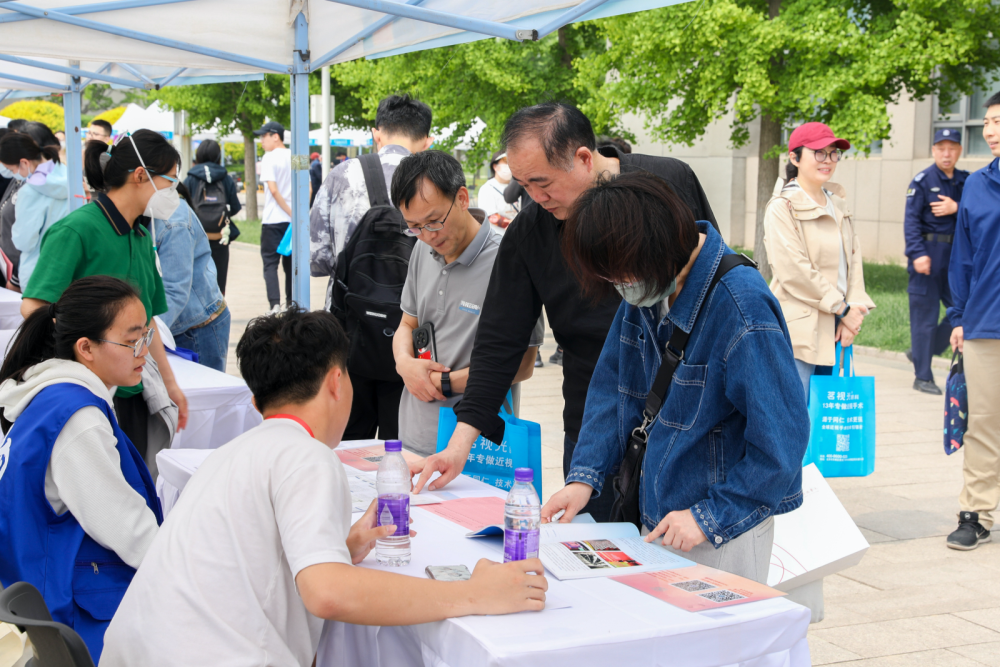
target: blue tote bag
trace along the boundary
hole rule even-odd
[[[964,357],[961,353],[956,352],[953,356],[952,364],[946,384],[945,401],[944,446],[945,453],[949,455],[959,450],[964,442],[964,437],[968,424],[968,394],[964,370]]]
[[[842,348],[838,341],[836,348],[836,357],[841,363],[833,368],[834,374],[829,376],[813,375],[810,380],[809,412],[811,425],[809,444],[803,465],[814,463],[824,477],[866,476],[874,472],[875,458],[876,419],[874,377],[855,377],[853,362],[853,347]]]
[[[293,225],[290,223],[285,233],[276,249],[277,253],[284,256],[290,256],[292,253],[292,245]]]
[[[477,437],[469,454],[463,473],[500,489],[509,490],[513,486],[515,469],[521,467],[531,468],[534,472],[533,484],[538,494],[542,497],[541,433],[539,424],[514,417],[511,410],[512,396],[508,391],[507,399],[498,415],[505,421],[504,441],[498,445],[481,436]],[[445,449],[457,425],[457,418],[452,408],[440,407],[436,451],[440,452]]]

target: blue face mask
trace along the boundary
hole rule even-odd
[[[13,179],[17,177],[13,173],[4,165],[0,164],[0,177],[9,179]]]
[[[676,290],[676,279],[674,279],[665,291],[661,294],[656,294],[643,300],[643,296],[646,292],[646,285],[641,281],[625,284],[615,284],[615,288],[625,301],[632,305],[640,307],[652,307],[658,304],[673,294]]]

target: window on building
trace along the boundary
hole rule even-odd
[[[988,98],[995,92],[1000,89],[1000,83],[995,83],[990,87],[975,91],[972,95],[966,96],[948,106],[941,105],[936,98],[934,102],[934,121],[931,136],[939,129],[949,128],[963,133],[962,142],[965,154],[971,156],[990,156],[991,152],[982,134],[983,120],[985,110],[983,106]]]

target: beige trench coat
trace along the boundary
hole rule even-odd
[[[860,242],[854,229],[852,216],[844,200],[845,192],[841,185],[828,182],[825,189],[834,203],[837,219],[831,218],[825,206],[817,205],[801,188],[782,193],[780,180],[774,195],[768,204],[765,215],[765,246],[773,277],[770,288],[780,303],[792,341],[795,358],[807,363],[829,366],[835,363],[835,313],[840,310],[844,301],[854,306],[863,305],[870,309],[876,307],[865,291]],[[847,294],[842,294],[837,286],[841,244],[845,250],[847,258]]]

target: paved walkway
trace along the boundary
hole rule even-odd
[[[961,453],[947,458],[942,447],[943,400],[912,391],[912,369],[898,361],[860,356],[857,373],[876,377],[877,429],[877,460],[875,473],[869,477],[831,479],[829,483],[872,545],[860,565],[825,579],[826,620],[809,628],[813,665],[841,664],[859,667],[919,666],[947,667],[1000,666],[1000,542],[989,543],[970,553],[946,549],[943,538],[956,527],[957,496],[961,486]],[[546,363],[522,388],[521,416],[541,424],[543,437],[543,496],[548,497],[562,486],[562,368]],[[229,373],[236,374],[234,348],[249,319],[266,311],[259,249],[238,242],[232,249],[227,299],[233,312]],[[312,279],[312,307],[322,307],[326,279]],[[542,352],[546,361],[555,348],[549,331]],[[944,372],[937,371],[937,383],[943,387]],[[993,536],[1000,541],[1000,529]]]

